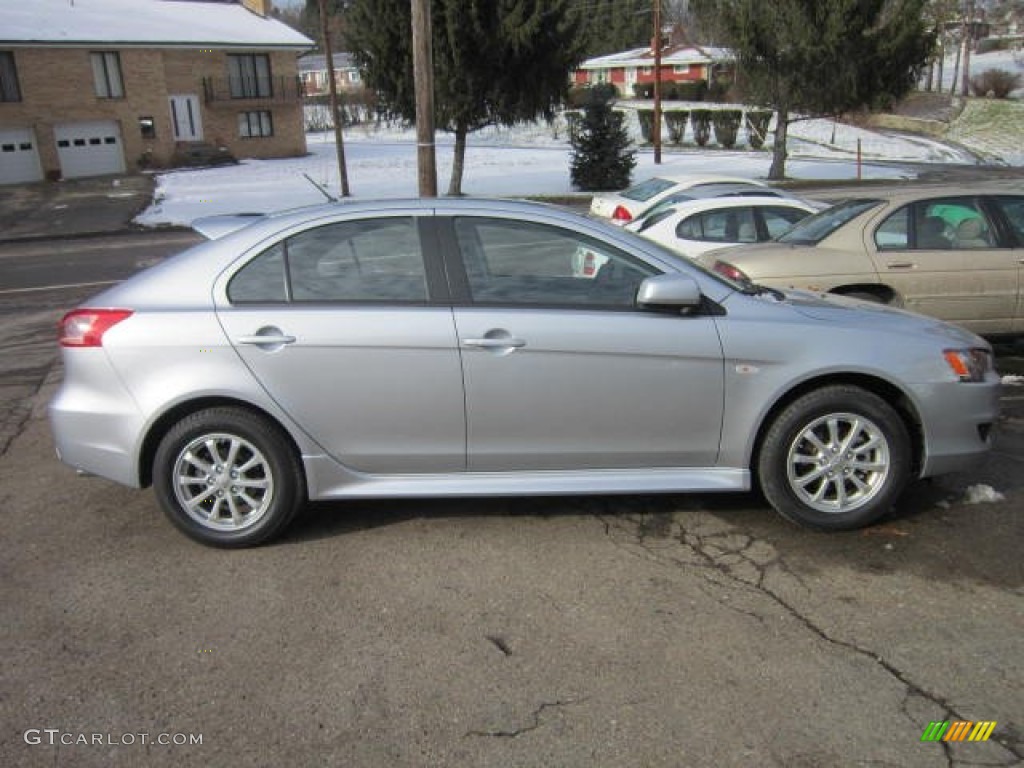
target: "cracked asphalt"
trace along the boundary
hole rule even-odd
[[[0,511],[4,522],[0,551],[0,762],[5,766],[614,766],[1012,766],[1024,763],[1024,566],[1020,509],[1024,493],[1024,388],[1007,387],[993,458],[973,473],[915,485],[885,522],[861,532],[810,534],[778,518],[755,496],[655,496],[332,503],[312,505],[280,544],[236,553],[202,548],[181,536],[162,518],[152,494],[78,477],[55,460],[44,409],[61,375],[51,334],[59,312],[91,289],[0,296]],[[921,743],[923,729],[941,720],[998,721],[992,739],[983,743]],[[1002,500],[969,504],[968,489],[983,484],[1000,492]],[[1024,373],[1018,346],[1001,349],[1000,366]],[[201,745],[154,744],[161,734],[201,736]]]

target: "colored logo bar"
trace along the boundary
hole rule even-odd
[[[924,742],[958,742],[967,741],[980,742],[988,740],[997,725],[997,721],[932,721],[925,729],[920,740]]]

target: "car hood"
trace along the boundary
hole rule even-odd
[[[838,295],[799,290],[783,291],[786,303],[803,316],[823,322],[847,325],[853,324],[866,328],[875,328],[881,333],[889,334],[905,332],[920,333],[923,329],[929,333],[942,336],[957,344],[977,346],[986,346],[980,337],[969,331],[953,324],[898,308],[869,301]]]

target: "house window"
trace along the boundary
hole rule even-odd
[[[689,65],[673,65],[673,72],[676,74],[688,74],[690,69]]]
[[[156,138],[155,121],[152,116],[141,116],[139,119],[140,134],[143,139],[152,139]]]
[[[642,67],[641,71],[643,75],[652,75],[654,70],[654,68],[650,66],[646,66]]]
[[[97,97],[105,99],[119,99],[124,97],[124,89],[119,56],[118,52],[94,52],[90,54],[94,78],[95,89]]]
[[[361,76],[358,70],[349,70],[349,81],[354,84],[361,82]]]
[[[269,57],[264,54],[237,54],[228,56],[230,94],[232,98],[267,98],[272,96],[272,87]]]
[[[239,129],[239,135],[244,138],[263,137],[268,137],[273,136],[273,131],[272,116],[270,111],[252,111],[240,113],[238,117]]]
[[[12,102],[21,101],[21,97],[15,65],[13,53],[9,52],[0,52],[0,102]]]

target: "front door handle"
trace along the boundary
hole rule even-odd
[[[912,262],[894,262],[887,264],[887,267],[891,269],[912,269],[916,267],[916,264]]]

